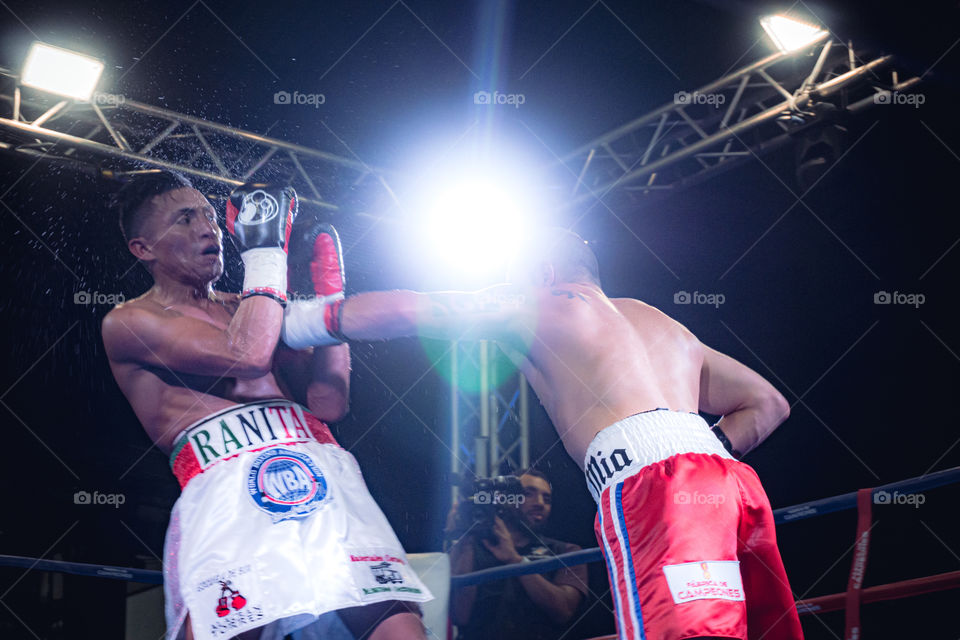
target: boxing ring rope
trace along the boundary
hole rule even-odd
[[[580,564],[603,561],[602,551],[598,547],[572,552],[532,563],[526,563],[502,567],[497,567],[452,577],[452,587],[477,585],[494,580],[536,573],[543,573]],[[777,525],[840,511],[857,508],[857,491],[799,504],[774,510],[773,514]],[[889,494],[895,492],[906,495],[960,482],[960,467],[954,468],[896,482],[870,489],[872,496],[884,491]]]
[[[83,563],[49,560],[7,555],[0,555],[0,567],[19,567],[31,570],[35,569],[43,571],[63,573],[74,575],[107,578],[139,583],[159,585],[163,583],[162,571]]]
[[[858,612],[860,604],[896,599],[956,588],[960,587],[960,570],[864,588],[853,580],[860,560],[859,573],[861,579],[866,559],[867,538],[865,528],[870,526],[870,504],[885,502],[875,500],[880,493],[907,495],[960,482],[960,466],[926,475],[773,510],[775,523],[782,524],[835,512],[858,508],[860,515],[858,521],[857,542],[851,574],[851,584],[846,592],[815,597],[797,602],[798,613],[802,615],[826,612],[847,608],[849,625],[852,606]],[[162,571],[5,555],[0,555],[0,567],[13,567],[158,585],[163,583]],[[451,577],[451,588],[476,585],[492,581],[536,573],[544,573],[571,566],[603,561],[602,551],[597,547],[575,551],[544,560],[487,569]]]

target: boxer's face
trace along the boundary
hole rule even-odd
[[[215,210],[201,193],[194,189],[185,187],[154,196],[150,202],[151,213],[143,229],[142,241],[148,250],[144,259],[151,264],[152,271],[155,275],[159,269],[177,279],[208,284],[217,281],[223,273],[222,235],[218,225]]]
[[[524,489],[525,501],[519,506],[522,519],[534,532],[543,528],[550,514],[552,505],[552,491],[548,482],[539,477],[525,474],[519,478]]]

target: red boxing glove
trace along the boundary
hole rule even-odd
[[[291,301],[286,308],[281,338],[290,348],[301,349],[312,346],[326,346],[340,343],[346,340],[340,330],[345,281],[341,244],[336,229],[313,212],[298,218],[291,235],[289,250],[287,279]]]
[[[291,293],[300,298],[312,296],[328,298],[342,298],[345,286],[345,277],[340,239],[334,227],[314,213],[306,213],[299,217],[294,225],[289,247],[288,268],[288,288]]]

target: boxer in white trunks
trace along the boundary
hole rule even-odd
[[[338,446],[324,421],[338,421],[347,411],[350,361],[347,345],[291,350],[278,342],[288,289],[300,295],[342,297],[343,275],[336,232],[306,215],[296,227],[296,196],[292,189],[246,184],[233,193],[227,206],[227,229],[239,247],[245,267],[243,291],[239,296],[212,289],[223,273],[222,235],[213,206],[180,175],[164,171],[140,175],[121,189],[117,201],[128,250],[149,270],[155,284],[144,294],[109,311],[101,326],[104,343],[114,377],[155,445],[172,456],[171,464],[182,488],[168,528],[164,562],[168,639],[206,640],[235,637],[277,640],[296,630],[348,630],[356,639],[425,638],[417,604],[432,597],[410,568],[401,545],[366,488],[354,457]]]

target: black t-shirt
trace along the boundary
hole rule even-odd
[[[555,640],[566,632],[568,625],[553,623],[545,612],[532,601],[518,578],[505,579],[479,584],[468,624],[460,627],[458,639],[463,640]],[[576,545],[541,536],[538,540],[517,549],[518,553],[534,562],[581,549]],[[570,585],[586,596],[587,590],[587,568],[585,564],[575,566],[541,574],[552,583],[559,585]],[[474,571],[503,565],[478,539],[474,546]]]

